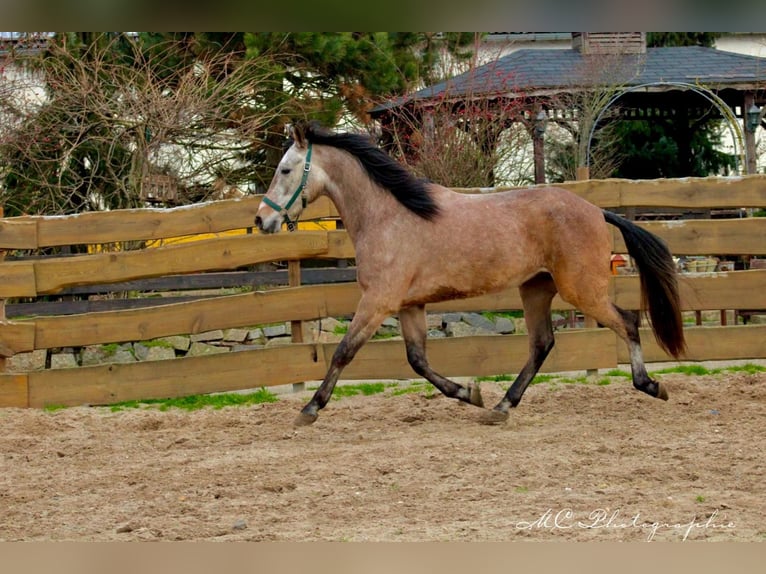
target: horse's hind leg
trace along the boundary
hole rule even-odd
[[[510,408],[518,405],[526,389],[537,373],[553,347],[555,342],[551,317],[551,302],[557,291],[556,285],[548,273],[540,273],[520,286],[519,289],[523,304],[525,321],[528,330],[529,350],[529,357],[526,363],[501,401],[490,411],[484,415],[482,422],[489,424],[502,422],[507,419]]]
[[[582,289],[578,294],[562,292],[562,297],[579,308],[583,313],[591,317],[602,325],[611,329],[627,344],[630,358],[633,384],[635,388],[651,396],[665,400],[669,399],[667,392],[662,384],[650,378],[645,367],[639,333],[640,316],[635,312],[623,310],[609,301],[605,288],[599,290],[593,287],[589,290]]]
[[[625,329],[625,335],[623,338],[628,346],[631,366],[633,384],[635,388],[654,397],[664,400],[668,400],[668,393],[664,386],[660,383],[650,378],[647,372],[643,358],[639,333],[640,318],[638,314],[632,311],[626,311],[615,305],[612,305],[617,312],[621,316]],[[620,335],[622,333],[617,329],[612,329]]]
[[[415,372],[429,381],[447,397],[458,399],[483,408],[483,402],[478,385],[471,384],[466,388],[446,378],[432,370],[427,360],[425,348],[427,334],[425,316],[425,307],[421,305],[401,309],[399,313],[400,326],[403,337],[405,341],[408,361]]]

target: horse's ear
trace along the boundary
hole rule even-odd
[[[303,148],[307,145],[305,133],[305,125],[300,122],[297,122],[290,127],[290,137],[298,147]]]

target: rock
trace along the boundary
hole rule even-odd
[[[106,360],[107,352],[103,346],[97,345],[87,346],[82,349],[81,358],[82,366],[87,366],[101,364]],[[59,355],[52,355],[51,360],[51,368],[54,368],[54,358],[61,356]]]
[[[42,349],[29,352],[16,354],[8,358],[6,364],[6,368],[8,372],[13,372],[24,373],[34,371],[42,370],[46,369],[47,350]]]
[[[116,533],[128,533],[132,532],[137,529],[136,523],[135,525],[132,521],[117,527],[116,529]]]
[[[81,365],[86,366],[104,364],[117,363],[124,364],[136,362],[136,358],[133,345],[129,344],[123,344],[116,348],[112,345],[106,346],[94,345],[85,347],[82,352],[81,359]],[[53,355],[51,366],[53,367]],[[140,350],[142,345],[138,344]]]
[[[344,335],[324,331],[321,331],[313,333],[313,341],[319,343],[336,343],[342,340]]]
[[[284,324],[279,324],[281,325],[267,326],[262,328],[264,334],[266,338],[270,339],[276,337],[280,337],[288,334],[287,326]]]
[[[482,315],[477,313],[464,313],[462,316],[462,320],[473,327],[481,329],[487,332],[495,332],[495,324],[493,321]]]
[[[60,353],[51,355],[51,369],[55,369],[72,368],[78,367],[77,359],[74,354],[70,353]]]
[[[226,353],[228,352],[228,348],[208,344],[201,342],[193,342],[190,347],[189,351],[187,352],[187,356],[202,356]]]
[[[124,349],[118,349],[111,357],[107,357],[105,362],[108,363],[127,364],[136,362],[137,360],[132,350]]]
[[[223,330],[214,330],[190,335],[190,339],[192,343],[197,342],[203,342],[214,341],[223,339]]]
[[[147,349],[147,355],[141,360],[149,361],[160,360],[164,360],[175,359],[176,355],[175,349],[167,347],[159,346],[152,346]]]
[[[436,329],[441,329],[443,325],[443,316],[440,314],[427,314],[426,319],[426,323],[427,329],[431,330]]]
[[[347,327],[347,323],[343,322],[331,317],[323,318],[319,321],[319,329],[323,332],[338,334],[338,331],[344,331]]]
[[[444,313],[442,317],[443,323],[444,324],[452,323],[461,321],[463,314],[461,313]]]
[[[240,519],[235,522],[232,527],[232,530],[239,531],[247,529],[247,522],[244,520]]]
[[[189,348],[191,344],[190,338],[185,336],[167,336],[156,340],[167,344],[174,349],[179,351],[186,352]]]
[[[247,340],[250,341],[256,341],[260,342],[264,341],[265,336],[261,328],[253,328],[248,331]]]
[[[381,326],[396,329],[398,330],[399,326],[399,321],[397,318],[393,317],[388,317],[382,321]]]
[[[460,337],[478,335],[483,335],[494,334],[494,331],[490,331],[479,327],[475,327],[461,321],[457,322],[448,323],[446,329],[445,329],[447,336],[456,337]]]
[[[248,331],[245,329],[227,329],[223,334],[223,340],[229,342],[242,343],[247,339],[248,335]]]
[[[495,323],[495,331],[500,334],[510,334],[515,333],[516,329],[514,322],[510,319],[506,317],[498,317]]]
[[[440,329],[430,329],[427,334],[428,338],[436,339],[441,338],[446,338],[447,334],[443,331]]]

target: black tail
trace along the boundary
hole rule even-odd
[[[683,354],[686,348],[678,289],[676,268],[670,252],[664,242],[656,236],[614,213],[604,211],[605,220],[619,229],[623,236],[628,252],[635,262],[639,272],[641,284],[641,307],[647,309],[654,334],[658,343],[667,353],[676,358]]]

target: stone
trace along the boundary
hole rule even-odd
[[[323,318],[319,321],[319,329],[324,332],[330,333],[337,334],[338,331],[347,329],[348,323],[339,320],[332,317],[327,317]]]
[[[494,331],[489,331],[479,327],[472,326],[464,322],[456,322],[448,323],[446,329],[445,329],[447,336],[456,337],[460,337],[480,335],[494,334]]]
[[[190,339],[192,343],[197,342],[205,342],[221,340],[223,339],[223,330],[213,330],[209,331],[190,335]]]
[[[47,350],[43,349],[39,349],[31,352],[21,353],[9,357],[6,362],[6,370],[9,372],[24,373],[46,369]]]
[[[477,313],[464,313],[462,316],[462,320],[473,327],[482,329],[488,332],[495,332],[495,324],[493,321],[482,315]]]
[[[157,339],[157,341],[163,342],[167,344],[174,349],[180,351],[184,352],[188,350],[191,344],[190,338],[185,336],[169,336]]]
[[[435,339],[444,338],[448,337],[446,333],[440,329],[430,329],[427,334],[428,338]]]
[[[248,331],[245,329],[226,329],[223,334],[223,340],[229,342],[242,343],[247,339],[248,335]]]
[[[389,328],[397,329],[398,331],[399,325],[399,321],[397,318],[393,317],[388,317],[382,321],[381,326]]]
[[[504,317],[498,317],[495,322],[495,331],[500,334],[510,334],[515,333],[516,329],[514,322],[510,318]]]
[[[279,324],[281,325],[267,326],[262,328],[265,337],[269,339],[283,336],[289,333],[285,324]]]
[[[58,353],[51,356],[51,369],[55,369],[74,368],[78,367],[77,359],[73,353]]]
[[[99,345],[90,345],[92,346],[87,346],[82,349],[81,358],[81,362],[82,366],[88,366],[101,364],[105,363],[110,356],[114,354],[115,351],[109,351],[106,347]],[[57,368],[53,366],[53,358],[58,355],[52,355],[51,368]]]
[[[136,342],[133,346],[134,357],[135,356],[137,360],[141,361],[145,360],[146,356],[148,355],[149,347],[143,342]]]
[[[202,342],[193,342],[188,351],[186,356],[202,356],[226,353],[228,352],[228,348],[209,344]]]
[[[443,323],[444,324],[452,323],[461,321],[463,314],[461,313],[444,313],[442,317]]]
[[[120,348],[110,356],[107,356],[104,362],[108,364],[109,363],[124,364],[133,363],[137,361],[132,348],[122,347],[124,348]]]
[[[140,360],[148,361],[163,360],[176,359],[176,354],[175,349],[161,346],[150,346],[146,355]]]
[[[426,325],[428,330],[437,329],[441,329],[443,325],[443,316],[440,314],[426,314]]]
[[[336,343],[342,340],[344,334],[338,334],[330,332],[322,331],[317,332],[313,333],[313,342],[322,343]]]
[[[262,342],[265,338],[262,328],[253,328],[248,331],[247,340],[250,341],[257,341]]]

